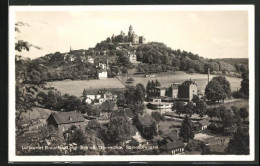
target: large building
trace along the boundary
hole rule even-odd
[[[143,36],[139,36],[134,33],[132,25],[130,25],[129,30],[127,36],[122,30],[120,34],[121,35],[114,36],[114,34],[111,38],[111,41],[114,42],[122,43],[127,44],[127,43],[130,44],[136,45],[140,44],[144,44],[145,42],[145,38]]]
[[[194,95],[197,95],[198,92],[197,87],[196,81],[188,80],[182,83],[182,84],[178,86],[178,98],[182,99],[186,99],[190,101],[191,101]]]

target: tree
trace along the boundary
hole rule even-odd
[[[144,132],[142,134],[144,138],[148,139],[152,139],[154,137],[152,136],[158,135],[157,128],[157,123],[156,122],[152,122],[151,125],[147,126],[144,127]]]
[[[194,95],[192,99],[193,104],[194,103],[198,103],[197,102],[199,99],[198,95]]]
[[[214,109],[210,108],[208,109],[207,109],[206,113],[211,119],[215,116]]]
[[[136,85],[136,96],[137,100],[143,102],[145,97],[145,89],[143,84],[140,83]]]
[[[242,92],[246,98],[247,97],[249,96],[249,80],[248,73],[244,73],[243,72],[242,77],[241,85],[240,92]]]
[[[184,113],[190,116],[191,117],[193,113],[194,106],[193,102],[189,102],[184,106],[183,110],[183,114]]]
[[[164,116],[163,116],[158,112],[152,112],[151,115],[157,122],[161,122],[159,121],[164,120]]]
[[[224,78],[226,77],[214,77],[207,85],[205,90],[205,94],[207,99],[213,101],[213,102],[221,100],[225,101],[224,100],[224,99],[231,96],[231,94],[230,83]]]
[[[225,78],[227,77],[218,76],[220,77],[213,77],[213,80],[215,80],[219,82],[222,86],[223,89],[225,93],[225,99],[226,97],[230,98],[231,97],[231,93],[230,82]]]
[[[207,110],[207,105],[205,101],[201,99],[198,101],[197,102],[195,109],[196,113],[199,114],[199,115],[201,118],[206,114]]]
[[[185,102],[179,101],[178,101],[174,103],[172,109],[174,112],[176,109],[176,113],[179,115],[183,113],[184,103]]]
[[[73,125],[74,126],[71,126],[68,130],[63,133],[63,135],[67,143],[76,143],[78,145],[84,145],[86,142],[86,137],[82,130]]]
[[[239,111],[239,109],[237,107],[233,106],[232,105],[231,109],[233,112],[234,118],[236,122],[237,125],[240,125],[241,123],[241,117]]]
[[[131,124],[131,122],[127,117],[123,116],[119,116],[117,117],[113,117],[111,118],[108,126],[107,129],[103,129],[106,131],[103,131],[103,142],[107,144],[116,144],[125,142],[128,138],[130,134],[132,129]]]
[[[239,113],[241,117],[241,119],[242,117],[245,123],[245,120],[248,116],[249,114],[246,108],[244,107],[242,108],[240,108]]]
[[[43,105],[45,104],[47,97],[47,96],[44,92],[40,91],[37,95],[36,97],[38,102]]]
[[[180,130],[180,134],[179,134],[183,139],[184,142],[189,142],[189,140],[194,138],[193,123],[191,121],[190,117],[186,115],[182,123]]]
[[[228,144],[228,146],[225,151],[229,154],[246,155],[250,154],[249,153],[249,136],[247,132],[246,131],[242,131],[241,127],[238,127],[237,131],[238,132],[234,133],[233,137]]]
[[[128,73],[128,70],[125,68],[124,68],[120,71],[122,71],[122,75],[123,73],[124,75]]]

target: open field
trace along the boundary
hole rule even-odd
[[[63,94],[67,93],[68,94],[77,96],[81,96],[84,89],[92,89],[113,88],[124,88],[124,85],[116,78],[107,78],[109,79],[95,80],[70,80],[56,81],[46,83],[52,85],[59,91]],[[176,71],[178,72],[172,72],[157,74],[156,77],[152,78],[146,78],[140,75],[134,75],[128,76],[134,78],[135,82],[134,80],[133,86],[139,83],[142,83],[145,87],[147,83],[148,82],[156,79],[161,82],[162,86],[168,86],[173,83],[181,83],[189,79],[192,79],[196,81],[198,85],[198,89],[203,90],[204,90],[207,84],[207,75],[205,74],[187,74],[186,72],[180,71]],[[226,77],[229,82],[230,82],[232,91],[235,91],[240,88],[241,79],[240,78],[236,78]],[[120,76],[118,77],[122,80],[124,80],[127,78]],[[214,75],[213,75],[210,76],[211,80]]]
[[[106,89],[113,88],[124,88],[124,85],[116,78],[107,78],[109,79],[95,80],[71,80],[55,81],[46,83],[49,85],[50,84],[54,86],[57,90],[61,92],[61,94],[68,94],[78,96],[78,97],[82,96],[82,93],[84,89],[97,89],[108,88]]]
[[[156,76],[152,78],[146,78],[142,75],[135,75],[127,76],[135,79],[133,80],[135,80],[133,84],[135,85],[139,83],[141,83],[146,86],[147,82],[149,81],[156,80],[156,79],[160,82],[162,86],[168,86],[172,84],[173,83],[181,83],[187,80],[191,79],[196,81],[198,85],[198,89],[203,90],[205,89],[208,82],[208,76],[205,74],[196,74],[198,73],[193,74],[189,74],[185,72],[181,71],[176,71],[178,72],[170,72],[166,73],[156,74]],[[230,82],[232,91],[236,91],[236,90],[240,89],[240,84],[242,79],[240,78],[226,77],[229,82]],[[210,75],[210,79],[212,79],[212,78],[217,75]]]
[[[194,139],[197,140],[198,140],[209,143],[210,149],[212,153],[216,153],[218,154],[225,153],[225,149],[228,145],[230,138],[231,137],[225,136],[210,135],[203,133],[198,133],[197,135],[196,133]]]

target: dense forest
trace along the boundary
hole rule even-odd
[[[170,71],[185,71],[191,73],[207,73],[209,67],[211,72],[224,74],[235,73],[239,76],[243,72],[248,70],[248,59],[206,59],[196,54],[179,49],[175,50],[162,43],[156,42],[152,42],[135,46],[131,46],[117,43],[112,43],[109,39],[96,44],[96,46],[87,50],[72,50],[67,53],[63,53],[57,52],[43,56],[33,60],[16,55],[16,70],[17,76],[19,75],[26,76],[24,82],[38,84],[45,81],[69,79],[92,79],[96,78],[96,65],[100,62],[108,61],[109,64],[108,77],[113,77],[121,73],[127,73],[127,70],[135,68],[136,72],[147,73],[154,73]],[[133,65],[128,58],[128,52],[135,52],[137,59],[140,63],[137,65]],[[88,57],[91,57],[95,60],[94,63],[89,63]]]

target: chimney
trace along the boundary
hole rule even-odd
[[[208,68],[208,84],[210,81],[210,68]]]

